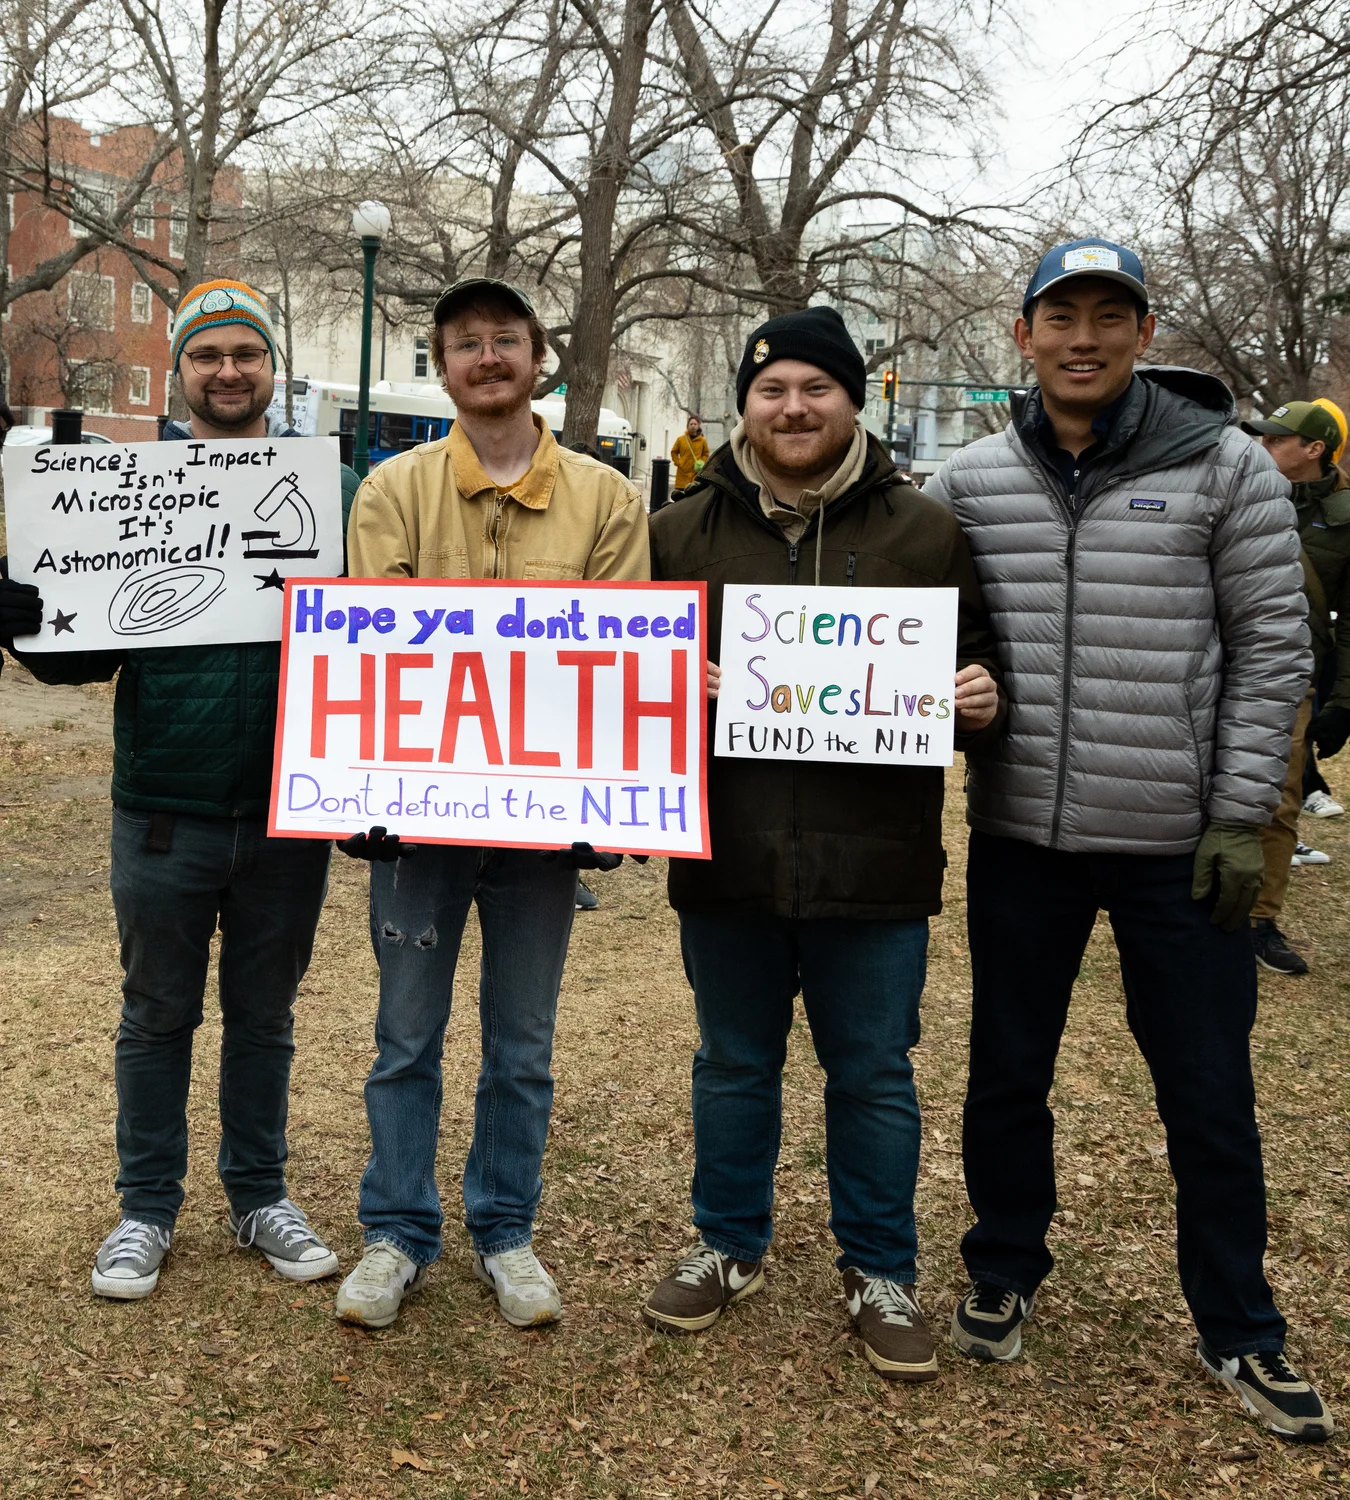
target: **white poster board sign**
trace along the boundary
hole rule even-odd
[[[267,438],[47,446],[3,450],[10,577],[39,587],[45,611],[41,632],[16,642],[25,651],[89,650],[280,640],[286,576],[339,574],[344,570],[338,442],[330,438]]]
[[[737,585],[724,588],[721,651],[722,676],[716,719],[715,753],[722,756],[867,764],[952,765],[958,590],[947,588],[870,588]]]
[[[703,770],[706,728],[706,629],[703,584],[383,580],[292,580],[287,586],[281,687],[269,832],[274,836],[345,837],[378,824],[412,842],[557,849],[580,840],[607,851],[709,857]]]

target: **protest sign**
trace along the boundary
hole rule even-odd
[[[20,650],[37,652],[280,640],[285,576],[343,572],[340,471],[336,440],[327,438],[268,438],[6,448],[3,453],[10,577],[39,587],[45,610],[41,632],[19,639]]]
[[[580,840],[609,851],[709,857],[703,769],[706,723],[704,585],[688,584],[406,580],[294,580],[287,584],[282,676],[269,833],[275,836],[345,836],[381,824],[408,841],[556,849]]]
[[[952,761],[958,590],[952,589],[761,586],[728,586],[724,589],[721,652],[722,678],[718,701],[715,753],[724,756],[867,764],[950,765]]]

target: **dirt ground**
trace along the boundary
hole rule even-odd
[[[1172,1190],[1147,1076],[1127,1033],[1113,952],[1099,927],[1079,988],[1055,1090],[1062,1204],[1051,1242],[1058,1259],[1017,1366],[991,1368],[964,1362],[944,1343],[942,1379],[922,1388],[891,1387],[873,1375],[850,1335],[828,1234],[820,1076],[802,1023],[791,1037],[777,1235],[767,1289],[696,1340],[655,1338],[638,1319],[639,1297],[688,1242],[689,1064],[696,1033],[659,861],[597,879],[601,910],[579,918],[563,988],[555,1061],[558,1090],[536,1245],[560,1281],[567,1317],[553,1332],[511,1331],[472,1275],[462,1231],[392,1329],[367,1335],[332,1319],[333,1282],[296,1289],[233,1244],[214,1167],[217,1027],[209,1006],[197,1053],[187,1203],[158,1293],[144,1303],[108,1304],[89,1295],[90,1257],[115,1219],[112,1050],[119,1005],[116,932],[107,890],[111,689],[42,689],[8,659],[0,683],[0,1343],[0,1496],[490,1497],[1019,1496],[1340,1495],[1344,1444],[1300,1450],[1267,1437],[1200,1373],[1174,1272]],[[1300,982],[1264,973],[1254,1048],[1270,1185],[1270,1274],[1293,1329],[1291,1350],[1344,1421],[1350,1420],[1346,1125],[1350,995],[1350,819],[1304,824],[1335,863],[1295,872],[1285,927],[1316,968]],[[359,1250],[355,1195],[368,1144],[360,1089],[371,1058],[376,975],[366,931],[363,869],[339,858],[298,1014],[291,1126],[291,1189],[351,1268]],[[950,778],[948,908],[933,925],[924,1037],[915,1059],[926,1123],[919,1195],[922,1302],[941,1326],[964,1282],[956,1246],[968,1220],[958,1156],[970,986],[963,931],[959,764]],[[441,1186],[453,1222],[476,1068],[476,932],[469,933],[447,1046]],[[1333,788],[1350,795],[1350,751],[1328,767]]]

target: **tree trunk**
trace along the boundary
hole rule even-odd
[[[641,89],[655,0],[625,0],[621,41],[609,54],[612,87],[608,114],[580,210],[580,295],[573,314],[569,346],[569,369],[563,437],[564,445],[580,441],[594,446],[614,333],[616,282],[613,250],[614,224],[621,189],[631,169],[631,140]]]

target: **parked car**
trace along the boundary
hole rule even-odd
[[[4,445],[10,447],[33,447],[45,445],[51,442],[52,432],[50,427],[31,425],[15,425],[8,430],[4,437]],[[111,440],[100,434],[92,432],[82,432],[82,442],[93,444],[109,444]]]

